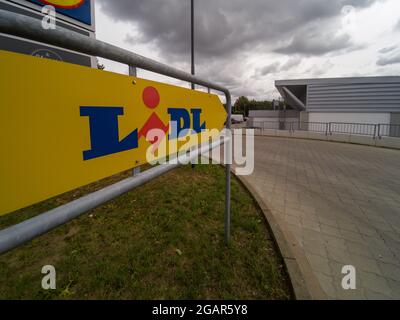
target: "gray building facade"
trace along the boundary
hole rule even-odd
[[[356,123],[389,124],[399,123],[400,107],[400,76],[390,76],[386,77],[371,77],[316,79],[290,80],[281,80],[275,82],[276,87],[284,99],[286,103],[302,113],[302,118],[311,122],[335,122]]]

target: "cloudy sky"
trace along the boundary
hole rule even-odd
[[[400,0],[394,0],[195,0],[195,30],[196,74],[229,87],[235,97],[242,95],[258,99],[270,99],[280,97],[274,87],[274,81],[280,79],[309,78],[344,76],[400,75]],[[97,38],[190,72],[190,0],[96,0],[96,13]],[[127,73],[127,67],[108,61],[102,60],[108,70]],[[139,70],[139,77],[165,81],[162,77]]]

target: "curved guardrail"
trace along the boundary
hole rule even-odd
[[[228,130],[231,125],[231,94],[227,88],[158,62],[121,48],[59,27],[46,30],[42,28],[41,21],[33,18],[22,15],[0,10],[0,32],[52,45],[82,53],[111,60],[188,82],[216,90],[225,94],[228,117],[226,124]],[[7,251],[49,231],[54,228],[71,220],[86,212],[167,172],[179,165],[173,164],[166,164],[154,168],[69,203],[16,225],[0,231],[0,253]],[[229,245],[230,233],[230,197],[231,191],[230,184],[231,174],[230,176],[231,165],[226,163],[226,172],[225,213],[225,242]],[[207,146],[201,146],[191,155],[195,157],[224,143],[229,155],[232,148],[230,139],[224,139]],[[185,158],[186,162],[192,158]]]

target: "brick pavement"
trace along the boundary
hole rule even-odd
[[[285,138],[255,137],[255,170],[252,175],[244,178],[267,204],[278,224],[296,240],[323,290],[330,299],[400,299],[400,151],[348,144]],[[356,290],[343,290],[341,283],[343,276],[341,272],[344,265],[353,265],[356,269]]]

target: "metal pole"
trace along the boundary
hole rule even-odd
[[[192,75],[188,73],[159,62],[107,43],[77,33],[66,29],[59,26],[55,29],[50,29],[46,30],[42,28],[40,20],[19,14],[12,13],[4,10],[0,10],[0,33],[4,33],[56,46],[74,51],[111,60],[160,74],[206,87],[222,92],[226,95],[230,92],[224,87]]]
[[[133,66],[129,66],[129,76],[137,77],[137,68]]]
[[[134,66],[129,66],[129,76],[137,77],[137,68]],[[135,176],[136,176],[140,174],[141,173],[141,169],[140,166],[134,168],[132,173],[134,177]]]
[[[194,0],[191,0],[191,73],[194,77],[195,73],[195,69],[194,52]],[[193,90],[195,89],[195,85],[192,81],[191,88]]]
[[[194,77],[195,73],[194,54],[194,0],[191,0],[191,73]],[[191,89],[194,90],[195,90],[195,85],[192,81],[191,85]],[[194,169],[195,169],[195,164],[191,164],[191,168]]]
[[[231,159],[229,159],[228,163],[225,164],[226,168],[226,182],[225,205],[225,242],[228,247],[230,243],[230,239],[231,211],[231,204],[230,206],[231,198],[231,165],[230,163]],[[228,116],[226,125],[226,129],[230,132],[231,128],[231,112],[232,114],[231,96],[229,92],[226,96],[226,105]],[[232,153],[232,142],[233,136],[231,133],[229,141],[226,144],[226,148],[225,152],[229,155],[233,154]]]

